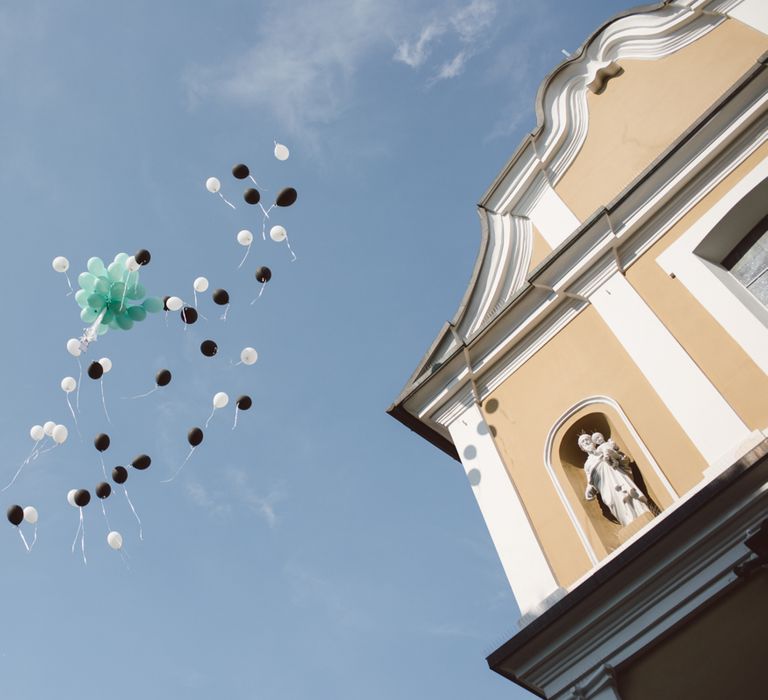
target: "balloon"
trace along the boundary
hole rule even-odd
[[[128,473],[126,469],[122,466],[116,466],[112,471],[112,478],[114,482],[118,484],[122,484],[126,482],[128,477]]]
[[[134,258],[137,263],[141,266],[145,266],[149,263],[151,259],[151,255],[149,251],[145,249],[141,249],[135,253]]]
[[[99,433],[94,439],[94,445],[96,449],[100,452],[104,452],[109,448],[110,444],[110,439],[108,435],[104,433]]]
[[[78,283],[81,288],[89,291],[93,290],[96,284],[98,277],[88,272],[82,272],[78,277]]]
[[[151,464],[151,458],[145,454],[141,454],[134,458],[131,464],[135,469],[140,470],[144,470],[148,468]]]
[[[104,357],[99,359],[99,363],[102,367],[104,374],[108,373],[112,367],[112,362],[108,357]]]
[[[110,496],[111,492],[111,486],[106,482],[99,482],[95,488],[95,492],[98,498],[105,499]]]
[[[258,204],[260,200],[260,194],[258,190],[254,188],[249,188],[244,191],[243,197],[246,203],[253,205]]]
[[[125,274],[125,268],[123,264],[116,262],[112,262],[107,266],[107,270],[108,276],[111,281],[116,282],[122,281]]]
[[[69,262],[67,258],[62,256],[58,256],[53,259],[52,264],[53,269],[57,272],[62,273],[66,272],[69,268]]]
[[[187,437],[189,444],[193,447],[195,447],[202,443],[203,439],[203,431],[198,427],[194,427],[188,431],[188,435]]]
[[[166,303],[167,310],[172,311],[177,311],[181,309],[183,305],[183,301],[178,297],[172,296],[167,298]]]
[[[127,270],[131,273],[135,273],[139,270],[140,264],[134,256],[130,256],[127,260],[125,265]]]
[[[37,509],[33,506],[26,506],[23,510],[23,517],[25,521],[31,524],[37,523],[39,515]]]
[[[191,307],[185,307],[181,312],[181,319],[184,323],[189,325],[193,324],[197,321],[198,317],[198,313],[195,308]]]
[[[100,363],[95,361],[88,366],[87,373],[90,378],[96,380],[101,378],[104,373],[104,369]]]
[[[52,437],[54,441],[58,444],[62,444],[67,441],[68,435],[68,430],[65,425],[58,424],[60,425],[56,425],[52,433]]]
[[[122,536],[119,532],[115,531],[110,531],[107,536],[107,541],[109,546],[114,550],[120,550],[123,545],[123,540]]]
[[[162,387],[168,385],[172,379],[172,375],[170,371],[166,369],[162,369],[156,373],[156,385]]]
[[[270,237],[273,241],[278,242],[284,241],[287,237],[287,231],[282,225],[276,225],[270,228]]]
[[[218,352],[218,347],[215,341],[209,339],[202,342],[200,348],[202,354],[208,357],[213,357]]]
[[[75,493],[73,498],[75,505],[81,508],[87,506],[90,501],[91,497],[89,491],[85,489],[78,489]]]
[[[88,272],[98,278],[104,276],[107,274],[105,266],[101,258],[97,257],[91,257],[87,262],[87,268]]]
[[[42,440],[45,436],[45,432],[42,425],[34,425],[30,430],[30,436],[32,440],[38,441]]]
[[[43,424],[44,433],[49,436],[52,436],[54,430],[56,426],[55,422],[51,421],[48,421]]]
[[[67,350],[72,356],[77,357],[81,354],[80,343],[79,339],[74,338],[70,338],[67,342],[66,346]]]
[[[140,299],[144,297],[146,293],[146,289],[140,283],[136,283],[128,287],[126,294],[127,299],[136,300]],[[128,307],[131,308],[140,308],[138,307]]]
[[[157,297],[148,297],[142,302],[141,306],[149,313],[156,313],[164,309],[165,305],[163,300]]]
[[[232,169],[232,173],[235,178],[240,179],[244,179],[248,177],[250,173],[249,169],[247,165],[241,163],[236,165]]]
[[[75,489],[70,489],[67,495],[67,500],[70,505],[74,507],[76,506],[76,504],[74,500],[75,495],[78,491]]]
[[[90,308],[86,308],[81,311],[80,316],[82,321],[89,324],[94,323],[99,313],[94,309]]]
[[[220,181],[215,177],[210,177],[206,180],[205,185],[207,190],[212,193],[218,193],[221,187]]]
[[[126,312],[128,316],[132,321],[141,322],[146,318],[147,312],[143,305],[139,305],[135,306],[132,306],[127,309]]]
[[[274,153],[275,158],[281,161],[285,161],[289,158],[290,152],[288,148],[285,145],[275,142]]]
[[[276,197],[275,204],[280,207],[288,207],[295,203],[297,199],[297,191],[291,187],[287,187],[280,191]]]
[[[213,301],[219,305],[224,305],[228,304],[230,300],[229,295],[227,291],[223,289],[216,289],[212,294]]]
[[[72,376],[67,376],[62,379],[60,385],[62,390],[66,393],[70,393],[76,390],[77,384],[76,380]]]
[[[9,522],[15,526],[19,526],[23,520],[24,516],[24,512],[20,505],[13,505],[8,508],[7,513],[7,518]]]
[[[163,306],[163,310],[168,311],[170,310],[167,305],[168,301],[172,298],[171,297],[167,295],[163,297],[162,302]]]
[[[272,274],[271,269],[265,266],[262,266],[256,269],[255,276],[257,281],[263,284],[271,280]],[[272,235],[270,230],[270,236]]]
[[[237,235],[237,240],[240,245],[244,246],[248,246],[252,244],[253,240],[253,234],[248,230],[243,229]]]
[[[229,400],[228,395],[224,392],[217,392],[213,398],[213,407],[216,409],[224,408],[228,404]]]
[[[209,282],[206,278],[201,276],[195,279],[193,283],[193,287],[196,292],[201,293],[206,291],[209,286]]]
[[[114,318],[116,322],[118,327],[124,330],[130,330],[133,326],[133,321],[127,313],[121,313]]]
[[[254,348],[250,347],[246,347],[241,351],[240,358],[242,363],[248,365],[252,365],[257,361],[258,357],[258,353]]]
[[[252,399],[247,395],[242,395],[236,399],[236,405],[239,410],[244,411],[250,409],[252,405]]]

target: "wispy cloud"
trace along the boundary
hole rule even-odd
[[[402,40],[398,45],[395,53],[393,57],[395,61],[401,62],[413,68],[417,68],[422,65],[429,55],[431,43],[445,33],[445,25],[437,22],[432,22],[423,28],[418,38],[414,41]]]

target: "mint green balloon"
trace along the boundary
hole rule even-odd
[[[161,298],[155,297],[147,297],[142,304],[143,308],[149,313],[155,313],[160,312],[163,308],[163,302]]]
[[[116,316],[116,320],[117,324],[121,329],[126,330],[130,330],[133,326],[133,322],[129,316],[125,313],[121,313]]]
[[[80,316],[82,321],[86,323],[90,324],[94,322],[98,316],[98,312],[91,308],[82,309]]]
[[[124,266],[117,262],[111,262],[107,269],[109,279],[114,282],[122,281],[126,271]]]
[[[111,308],[107,308],[105,311],[101,321],[102,325],[108,326],[111,321],[115,318],[115,313]]]
[[[109,294],[111,299],[115,300],[118,304],[122,302],[125,294],[127,299],[126,290],[126,285],[122,282],[115,282],[110,285]]]
[[[126,312],[130,319],[134,321],[139,322],[145,320],[147,313],[145,309],[140,305],[136,305],[128,308]]]
[[[94,292],[105,296],[109,295],[110,291],[110,283],[106,277],[98,277],[93,288]]]
[[[102,295],[94,293],[88,296],[87,303],[89,308],[97,312],[101,311],[106,305],[106,299]]]
[[[97,280],[96,276],[92,274],[87,272],[82,272],[78,277],[78,283],[81,288],[88,291],[92,291],[93,290]]]
[[[146,295],[146,289],[140,284],[136,284],[133,286],[128,288],[127,297],[132,300],[136,300],[143,299]]]
[[[105,334],[109,330],[109,326],[102,323],[97,327],[97,334],[100,336]]]
[[[90,273],[98,277],[102,276],[106,276],[106,269],[104,263],[101,258],[97,257],[91,257],[87,263],[87,268]]]
[[[88,306],[87,300],[90,295],[88,291],[84,289],[80,289],[75,295],[75,299],[78,304],[82,309]]]
[[[108,327],[114,330],[118,330],[119,328],[118,324],[117,323],[116,317],[113,317],[111,321],[108,323]]]
[[[122,266],[125,267],[127,261],[130,256],[126,252],[122,252],[115,255],[114,262],[118,263]]]

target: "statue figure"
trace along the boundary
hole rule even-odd
[[[587,480],[587,487],[585,493],[585,500],[594,500],[598,495],[614,517],[622,526],[626,526],[638,517],[650,511],[647,498],[632,480],[629,457],[622,452],[613,440],[606,440],[600,432],[592,435],[581,434],[578,439],[579,448],[588,455],[584,467]]]

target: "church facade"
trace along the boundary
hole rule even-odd
[[[462,464],[521,612],[520,631],[487,658],[492,669],[544,698],[694,698],[748,697],[762,680],[760,660],[768,638],[768,295],[768,4],[763,0],[673,0],[626,13],[604,24],[543,82],[536,100],[538,122],[478,204],[482,242],[468,290],[454,319],[445,326],[388,412]]]

